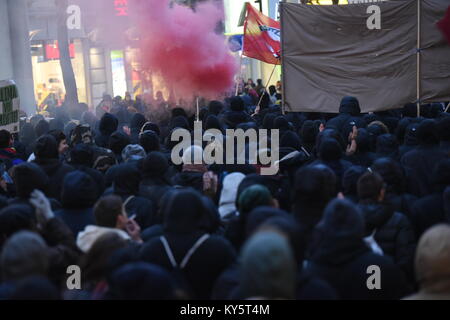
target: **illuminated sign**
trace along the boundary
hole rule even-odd
[[[60,53],[58,44],[57,40],[47,44],[45,44],[45,60],[58,60],[60,57]],[[75,58],[75,47],[73,43],[72,42],[69,46],[70,59],[71,58]]]

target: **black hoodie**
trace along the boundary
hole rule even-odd
[[[100,122],[99,127],[99,131],[96,136],[95,138],[95,142],[99,147],[108,148],[109,137],[118,129],[119,122],[116,116],[113,115],[108,113],[105,113],[101,119]]]
[[[408,280],[412,282],[414,278],[413,271],[414,258],[416,243],[413,227],[408,218],[401,213],[394,211],[391,205],[384,203],[360,203],[359,208],[363,214],[366,228],[365,236],[369,236],[375,231],[374,238],[383,251],[384,255],[389,256],[393,259],[394,263],[401,268]]]
[[[35,152],[36,159],[34,162],[42,168],[49,178],[49,183],[46,194],[48,197],[60,200],[61,191],[65,175],[75,169],[68,165],[62,163],[59,159],[57,143],[55,138],[50,135],[43,135],[36,141]]]
[[[367,299],[373,300],[378,299],[400,299],[408,293],[407,283],[400,269],[388,258],[371,252],[363,240],[364,228],[364,222],[361,214],[354,204],[346,200],[336,200],[331,202],[325,210],[323,218],[318,228],[319,240],[311,260],[307,264],[306,270],[312,274],[319,276],[330,284],[338,293],[340,299],[348,300]],[[380,270],[381,289],[377,290],[369,290],[367,285],[369,277],[373,272],[368,274],[368,268],[373,265],[378,266]]]
[[[120,196],[125,204],[125,207],[128,217],[136,215],[136,221],[143,230],[159,222],[156,220],[155,213],[156,209],[151,200],[138,196],[140,182],[141,180],[141,174],[135,167],[126,164],[122,164],[117,167],[113,182],[113,191],[116,195]]]
[[[360,107],[359,102],[356,97],[350,97],[348,96],[343,98],[340,104],[339,112],[340,114],[327,122],[327,128],[330,127],[337,129],[345,140],[347,140],[349,134],[352,130],[353,126],[360,128],[365,127],[366,124],[361,115],[361,111]]]
[[[95,225],[95,218],[93,212],[93,207],[99,195],[98,187],[94,180],[86,173],[79,171],[75,171],[66,175],[63,186],[61,196],[63,208],[55,212],[55,216],[63,220],[76,237],[78,233],[84,230],[87,225]]]
[[[401,164],[405,169],[409,187],[412,194],[419,196],[425,196],[433,192],[432,176],[430,174],[439,162],[448,157],[439,146],[439,140],[437,134],[437,129],[435,121],[431,120],[424,120],[419,125],[417,129],[417,138],[419,142],[419,146],[403,155],[401,159]]]
[[[130,121],[130,127],[131,135],[130,140],[131,138],[131,144],[138,144],[139,142],[139,135],[142,128],[145,125],[146,121],[145,116],[139,113],[135,113],[132,117]]]
[[[139,187],[139,195],[146,198],[150,199],[158,210],[160,206],[160,202],[163,195],[171,189],[171,183],[168,175],[170,167],[167,159],[163,153],[154,151],[148,154],[143,163],[143,178]]]
[[[206,214],[204,204],[199,194],[194,191],[188,190],[175,191],[169,199],[169,205],[166,216],[164,218],[164,236],[167,240],[177,264],[180,265],[183,259],[199,238],[206,233],[202,227],[202,222]],[[235,253],[230,243],[223,238],[212,234],[207,240],[200,245],[194,253],[185,267],[181,272],[188,285],[192,295],[190,298],[197,299],[210,299],[213,286],[220,274],[235,261]],[[141,252],[141,257],[144,261],[160,265],[169,270],[174,270],[162,243],[159,238],[154,238],[144,245]]]

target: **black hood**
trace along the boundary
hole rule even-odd
[[[375,160],[371,167],[373,171],[379,174],[383,179],[383,180],[387,185],[387,191],[389,192],[402,193],[404,190],[404,186],[405,178],[404,174],[403,169],[398,162],[393,159],[389,158],[380,158]]]
[[[58,147],[56,139],[51,135],[42,135],[36,142],[34,152],[37,160],[44,159],[58,159],[59,155],[58,151]]]
[[[319,132],[319,125],[315,121],[311,120],[306,120],[303,124],[301,129],[300,132],[303,142],[308,143],[314,143]]]
[[[115,155],[116,154],[121,154],[123,150],[127,145],[131,143],[130,141],[130,137],[126,134],[121,132],[115,132],[110,136],[109,141],[109,149],[113,151]]]
[[[39,137],[47,133],[50,129],[49,123],[45,120],[40,120],[36,125],[34,129],[35,129],[36,137]]]
[[[320,224],[323,230],[329,234],[339,237],[358,237],[362,238],[364,234],[364,222],[362,214],[352,202],[344,199],[335,199],[328,204],[324,211],[323,219]]]
[[[96,182],[87,174],[83,172],[79,171],[74,171],[67,174],[64,179],[63,183],[63,187],[61,195],[62,204],[64,208],[88,208],[92,207],[97,199],[98,195],[98,190]]]
[[[18,197],[24,199],[29,198],[31,193],[36,189],[40,190],[45,192],[49,179],[45,172],[37,165],[33,163],[23,163],[19,165],[14,167],[12,175],[16,189]]]
[[[230,104],[230,109],[233,111],[244,111],[245,109],[244,101],[240,98],[240,97],[236,96],[232,98],[231,97]]]
[[[291,148],[295,150],[299,151],[302,147],[300,139],[296,133],[292,131],[288,131],[281,137],[280,144],[280,148]]]
[[[139,143],[144,149],[147,154],[154,151],[160,151],[161,147],[160,148],[160,143],[159,136],[155,132],[151,130],[146,130],[148,131],[145,131],[139,135]]]
[[[371,151],[374,149],[374,139],[372,135],[366,129],[362,128],[358,130],[358,134],[356,138],[357,148],[357,153],[363,153]]]
[[[218,101],[211,101],[208,106],[208,110],[210,114],[215,115],[219,115],[224,108],[224,106],[222,102]]]
[[[408,146],[414,146],[418,144],[417,132],[418,128],[418,124],[416,123],[412,123],[407,127],[406,132],[404,138],[404,144]]]
[[[277,119],[277,114],[273,113],[268,113],[264,116],[263,123],[263,128],[269,130],[274,128],[274,121],[276,117]]]
[[[196,192],[191,190],[182,190],[175,192],[171,195],[170,199],[165,199],[170,202],[164,217],[164,231],[172,233],[190,233],[199,230],[202,223],[203,216],[206,214],[204,205],[200,195]]]
[[[132,195],[136,195],[139,190],[139,186],[141,178],[141,174],[135,166],[128,164],[120,164],[116,169],[114,178],[113,183],[113,193],[123,196]]]
[[[327,206],[324,212],[323,218],[316,229],[320,235],[320,243],[318,251],[313,255],[313,261],[325,264],[336,266],[348,263],[353,259],[362,254],[369,251],[369,248],[364,244],[363,239],[365,228],[362,214],[354,204],[347,200],[335,199]]]
[[[209,115],[206,119],[205,126],[205,130],[212,129],[216,129],[222,131],[222,126],[217,116],[213,115]]]
[[[353,166],[348,169],[345,172],[342,178],[342,183],[343,191],[345,195],[357,195],[357,183],[359,178],[366,172],[367,172],[367,169],[361,166]]]
[[[100,133],[104,135],[110,135],[117,130],[119,123],[117,117],[109,113],[105,113],[102,117],[100,121],[99,128]]]
[[[164,178],[166,175],[169,168],[169,163],[167,158],[160,152],[155,151],[148,154],[143,162],[143,174],[144,178]]]
[[[397,126],[395,130],[395,134],[400,144],[403,144],[407,128],[411,123],[410,119],[408,118],[404,118],[399,121]]]
[[[36,219],[35,214],[31,207],[32,206],[15,204],[14,205],[10,205],[0,211],[0,246],[2,245],[3,237],[6,239],[7,238],[19,231],[27,230],[31,231],[35,229],[36,223]]]
[[[247,113],[244,111],[235,111],[231,110],[233,111],[227,111],[224,116],[224,120],[227,125],[231,128],[236,128],[239,124],[247,122],[251,120]]]
[[[450,114],[446,113],[447,116],[444,117],[438,121],[437,126],[437,130],[441,141],[446,142],[450,141]]]
[[[342,149],[340,145],[336,140],[328,138],[326,138],[321,142],[319,152],[320,159],[324,161],[333,161],[338,160],[342,158]]]
[[[81,143],[74,146],[70,153],[71,160],[71,164],[78,165],[82,165],[90,168],[93,166],[94,158],[94,152],[93,148],[89,145]]]
[[[148,122],[142,127],[142,132],[148,131],[152,131],[156,133],[159,137],[161,134],[160,129],[158,125],[154,123]]]
[[[378,137],[376,143],[376,150],[377,154],[385,156],[395,156],[397,153],[399,148],[399,144],[396,137],[394,135],[390,134],[384,134],[379,136]]]
[[[21,129],[20,132],[19,137],[20,135],[20,142],[29,147],[30,146],[35,142],[36,138],[36,136],[33,128],[31,124],[29,123],[25,123]]]
[[[141,128],[145,125],[146,121],[145,116],[139,113],[135,113],[131,118],[130,123],[130,128],[132,129],[141,130]]]
[[[439,143],[439,139],[436,122],[434,120],[426,119],[428,120],[423,120],[419,125],[417,129],[417,138],[420,145],[434,145]]]
[[[349,96],[342,98],[340,105],[339,112],[342,113],[349,114],[353,116],[359,116],[361,112],[361,111],[358,99],[354,97]]]
[[[64,122],[60,119],[57,118],[55,119],[50,120],[49,125],[49,130],[57,130],[64,131]]]
[[[289,219],[289,214],[282,210],[276,208],[265,206],[259,206],[251,211],[248,215],[247,219],[246,228],[246,238],[248,238],[262,225],[268,220],[275,217]]]
[[[373,203],[367,204],[359,204],[358,206],[360,210],[363,215],[366,227],[366,235],[370,234],[376,229],[380,228],[391,218],[394,213],[393,208],[387,204]]]
[[[171,120],[170,127],[171,129],[182,128],[187,129],[185,130],[190,130],[189,123],[187,118],[183,116],[176,116]]]
[[[291,127],[287,119],[283,116],[277,116],[274,120],[273,124],[273,128],[275,129],[284,130],[289,130]]]

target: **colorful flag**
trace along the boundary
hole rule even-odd
[[[264,15],[257,10],[249,3],[247,3],[247,15],[244,26],[244,36],[243,55],[271,64],[281,64],[280,23]]]
[[[242,50],[243,40],[243,35],[233,35],[228,38],[228,46],[230,50],[230,51],[235,52],[241,51]]]
[[[445,17],[437,23],[438,26],[442,32],[449,43],[450,43],[450,6],[449,6],[446,13]]]

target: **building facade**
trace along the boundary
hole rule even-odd
[[[0,0],[0,80],[14,80],[18,89],[21,103],[21,109],[28,114],[33,114],[36,110],[36,104],[33,91],[33,76],[31,60],[30,43],[29,37],[28,6],[27,0]]]

